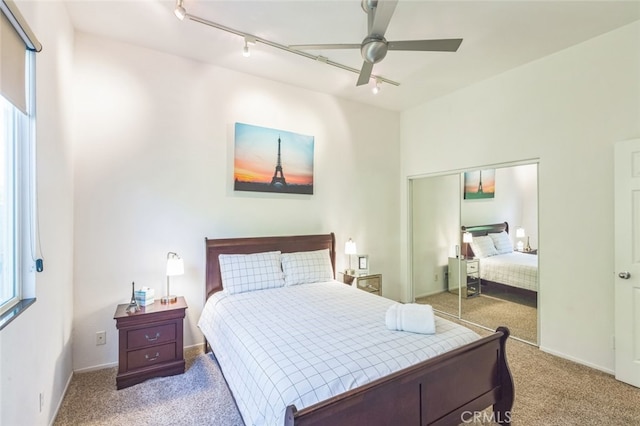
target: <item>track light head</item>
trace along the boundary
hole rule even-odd
[[[180,20],[184,20],[186,16],[186,10],[183,5],[183,0],[177,0],[175,10],[174,8],[174,13],[176,17]]]
[[[380,92],[380,79],[378,78],[375,79],[375,84],[373,88],[372,89],[373,94],[376,95]]]
[[[256,38],[252,36],[248,35],[245,35],[244,38],[245,42],[243,50],[243,56],[245,57],[249,57],[250,55],[249,45],[253,45],[252,46],[256,44]]]

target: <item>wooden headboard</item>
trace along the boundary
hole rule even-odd
[[[499,233],[503,231],[509,233],[509,226],[507,222],[502,223],[485,225],[469,226],[461,226],[460,242],[460,246],[464,249],[462,249],[462,253],[465,258],[473,258],[474,256],[473,250],[471,248],[470,244],[463,243],[463,234],[467,232],[471,233],[473,237],[488,235],[490,233]]]
[[[247,254],[271,251],[280,251],[284,253],[329,249],[331,261],[335,279],[335,238],[334,233],[329,234],[293,236],[259,237],[219,239],[205,239],[206,247],[206,291],[205,296],[207,300],[213,294],[223,289],[218,258],[219,254]]]

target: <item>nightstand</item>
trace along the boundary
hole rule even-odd
[[[183,322],[185,315],[185,311],[188,307],[184,298],[180,296],[175,303],[163,304],[158,299],[152,304],[141,308],[138,312],[130,314],[126,312],[127,304],[118,305],[114,317],[119,334],[119,352],[118,373],[116,377],[117,389],[125,388],[154,377],[182,374],[185,370],[185,362],[183,354]]]
[[[476,296],[481,293],[480,268],[479,259],[463,259],[450,257],[448,263],[448,290],[453,293],[457,294],[459,289],[459,283],[461,284],[462,296],[466,298]]]
[[[367,292],[378,295],[382,295],[382,274],[376,274],[357,276],[352,276],[344,273],[343,278],[343,282],[347,284],[352,284],[355,279],[356,281],[356,287]]]
[[[537,249],[532,249],[528,251],[524,250],[520,251],[521,250],[514,250],[520,253],[527,254],[537,255]]]

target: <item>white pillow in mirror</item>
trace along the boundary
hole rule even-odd
[[[498,233],[488,233],[489,236],[492,240],[498,254],[505,254],[513,252],[513,246],[508,234],[504,231]]]
[[[494,244],[492,238],[488,236],[480,236],[474,237],[470,244],[475,256],[475,257],[482,258],[493,256],[498,254]]]

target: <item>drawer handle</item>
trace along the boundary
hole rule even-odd
[[[145,339],[146,337],[147,341],[152,342],[158,340],[158,339],[160,336],[160,332],[157,332],[154,338],[150,338],[149,335],[145,334]]]
[[[156,352],[155,356],[151,358],[150,358],[148,354],[145,354],[145,359],[150,362],[157,360],[160,356],[159,352]]]

